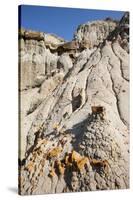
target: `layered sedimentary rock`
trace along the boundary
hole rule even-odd
[[[104,38],[105,40],[109,34],[110,33],[115,29],[117,25],[117,21],[114,21],[110,19],[111,20],[107,19],[106,20],[94,21],[90,23],[90,22],[83,24],[79,25],[79,26],[77,30],[74,35],[74,38],[83,43],[82,44],[82,45],[86,45],[86,47],[90,48],[90,47],[92,48],[99,45],[99,43],[103,42]]]
[[[20,125],[21,131],[20,142],[19,171],[20,175],[19,186],[19,192],[22,194],[34,194],[53,193],[110,189],[120,189],[129,187],[129,88],[129,16],[127,12],[119,22],[108,19],[84,24],[78,27],[71,42],[67,42],[60,38],[49,34],[35,32],[25,30],[21,31],[19,39],[20,43],[20,48],[19,53],[20,59],[20,119],[21,117]]]

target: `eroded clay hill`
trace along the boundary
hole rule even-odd
[[[20,46],[19,50],[20,62],[20,124],[21,134],[20,138],[19,167],[19,193],[24,194],[35,194],[83,191],[110,189],[120,189],[129,187],[129,87],[129,14],[125,13],[119,23],[109,18],[102,21],[96,21],[80,25],[74,35],[74,39],[70,42],[67,42],[57,36],[28,30],[21,29],[19,33],[19,38]]]

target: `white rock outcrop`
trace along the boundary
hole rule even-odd
[[[51,36],[47,37],[47,45],[46,38],[36,34],[25,37],[21,32],[20,37],[20,81],[20,122],[21,134],[20,138],[21,142],[19,159],[20,163],[19,170],[19,194],[30,194],[57,193],[63,192],[117,189],[129,188],[129,37],[129,16],[127,12],[119,23],[109,19],[84,24],[79,26],[72,42],[68,43],[61,39],[48,40]]]

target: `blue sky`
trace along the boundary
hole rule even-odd
[[[49,33],[53,33],[67,40],[71,40],[76,29],[77,29],[78,25],[86,22],[101,19],[105,19],[106,17],[110,17],[114,19],[120,19],[124,13],[125,12],[119,11],[114,11],[85,9],[64,8],[54,7],[34,6],[26,5],[22,5],[21,8],[21,26],[27,29],[30,29]]]

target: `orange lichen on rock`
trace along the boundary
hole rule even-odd
[[[65,154],[64,157],[61,153],[62,151],[62,147],[58,146],[55,147],[48,151],[48,153],[40,152],[40,147],[33,151],[33,156],[28,163],[25,168],[31,175],[32,177],[33,172],[35,172],[38,167],[39,169],[39,175],[37,176],[43,176],[44,172],[43,170],[45,163],[46,159],[47,161],[48,159],[51,166],[49,172],[49,177],[51,177],[51,178],[57,175],[58,176],[62,175],[63,176],[70,170],[82,173],[83,172],[84,173],[86,168],[90,166],[90,165],[96,168],[104,170],[105,174],[108,174],[109,166],[109,164],[107,160],[99,160],[90,158],[86,156],[82,156],[81,154],[74,150],[73,150],[69,153]],[[39,157],[39,162],[37,166],[34,164],[36,163],[35,160],[38,159]],[[42,145],[44,141],[45,144],[45,139],[41,141]]]
[[[89,163],[89,159],[87,157],[83,157],[82,159],[77,162],[77,166],[79,170],[83,170],[86,164],[87,166]]]
[[[71,154],[70,152],[70,154],[66,156],[65,160],[65,164],[68,166],[75,166],[76,164],[76,168],[81,171],[82,170],[84,169],[85,165],[88,165],[89,164],[89,160],[88,157],[81,156],[78,152],[74,151],[73,150]]]
[[[31,161],[30,160],[26,167],[26,168],[29,172],[33,172],[32,171],[34,168],[34,163]]]
[[[62,148],[61,147],[57,147],[53,149],[48,153],[48,156],[49,158],[58,157],[62,150]]]
[[[72,151],[72,156],[71,154],[72,163],[73,161],[77,162],[81,160],[82,158],[82,157],[78,152],[74,151]]]
[[[77,167],[80,171],[84,169],[85,165],[88,165],[89,161],[90,160],[86,157],[82,156],[78,153],[75,151],[73,151],[72,154],[72,162],[75,162],[77,166]]]
[[[51,177],[54,177],[56,175],[55,170],[56,169],[52,168],[49,173],[50,178]]]

